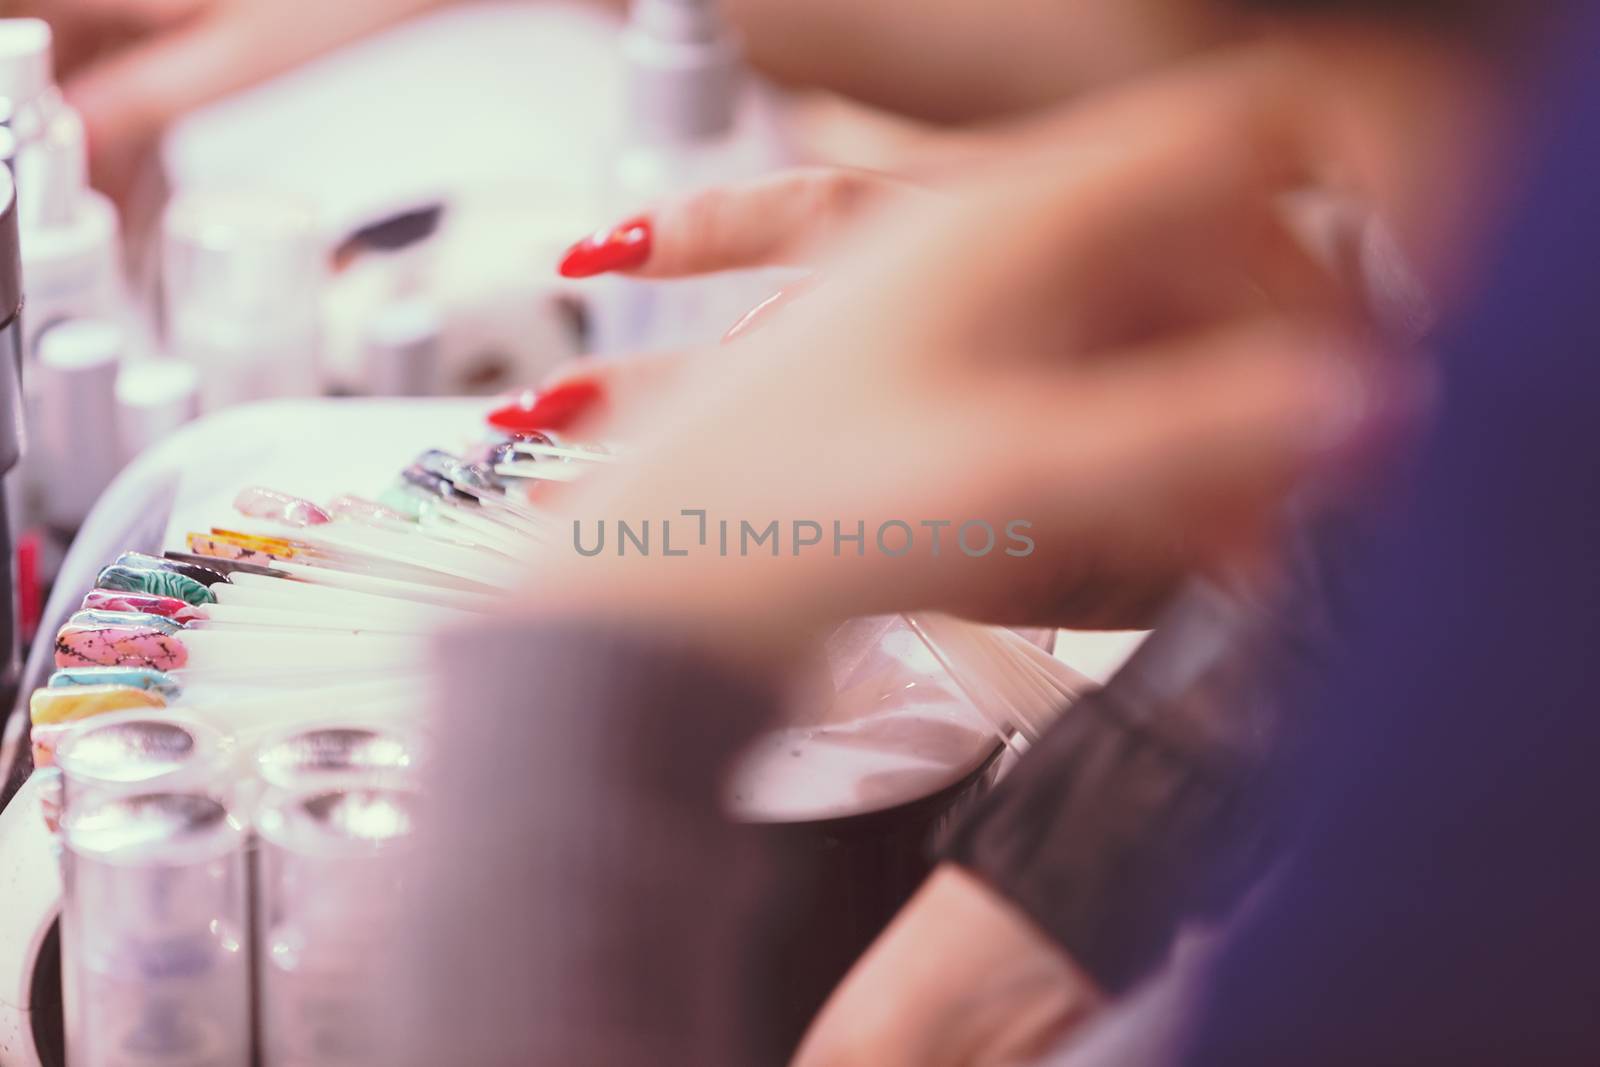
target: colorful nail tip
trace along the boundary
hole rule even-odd
[[[404,516],[412,522],[420,519],[428,498],[423,492],[405,481],[401,481],[385,490],[379,497],[379,502],[384,506]]]
[[[226,575],[216,569],[174,561],[169,559],[136,552],[125,552],[113,560],[114,564],[129,567],[168,571],[188,577],[207,587],[227,581]]]
[[[309,501],[264,487],[252,486],[241,490],[234,500],[234,509],[249,517],[277,521],[300,527],[324,524],[332,521],[332,516],[324,509]]]
[[[178,632],[184,627],[174,619],[157,615],[142,613],[88,609],[75,612],[68,620],[69,625],[84,627],[139,627],[170,635]]]
[[[596,232],[570,246],[557,267],[560,275],[569,278],[585,278],[609,272],[632,269],[644,264],[649,258],[653,242],[652,225],[646,216],[637,216],[612,227]]]
[[[446,479],[456,486],[489,493],[503,487],[499,480],[488,467],[465,462],[461,458],[437,449],[430,449],[420,454],[413,465],[425,471]]]
[[[180,624],[206,618],[203,610],[179,598],[164,596],[149,595],[106,589],[94,589],[85,595],[81,603],[81,610],[131,612],[166,617]]]
[[[329,502],[328,511],[337,519],[343,519],[380,524],[406,522],[405,516],[377,502],[353,495],[342,495]]]
[[[118,684],[105,684],[65,688],[46,688],[35,690],[30,697],[30,718],[35,727],[71,722],[115,711],[144,708],[163,708],[167,703],[165,696],[157,691]]]
[[[569,425],[601,399],[603,392],[598,382],[588,379],[573,379],[537,393],[525,392],[510,403],[492,411],[486,418],[491,427],[513,435],[528,435],[550,430],[561,430]]]
[[[55,647],[55,662],[57,667],[111,666],[150,668],[161,672],[181,668],[187,661],[187,651],[179,637],[147,629],[110,626],[81,627],[68,624],[58,632]]]
[[[161,671],[148,668],[116,666],[82,666],[61,668],[52,673],[47,683],[47,688],[66,688],[110,685],[144,689],[161,695],[168,700],[176,699],[181,694],[181,687],[175,678]]]
[[[130,567],[113,564],[102,570],[95,580],[96,588],[172,597],[183,600],[192,605],[215,604],[215,597],[206,586],[184,575],[169,571]]]
[[[301,546],[282,539],[251,536],[213,527],[209,533],[191,533],[187,535],[187,547],[196,554],[227,560],[267,563],[277,560],[290,560],[303,553]]]

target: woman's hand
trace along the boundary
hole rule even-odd
[[[1350,356],[1340,293],[1287,235],[1272,205],[1304,158],[1290,142],[1309,119],[1275,58],[1246,53],[1119,96],[1081,119],[1073,135],[1005,161],[958,196],[899,203],[827,266],[827,280],[788,316],[728,347],[728,359],[698,360],[684,388],[661,400],[632,462],[579,492],[569,505],[589,548],[601,521],[657,530],[657,556],[619,552],[615,539],[594,557],[555,554],[590,603],[647,601],[723,619],[781,618],[788,627],[883,611],[933,607],[986,618],[1120,626],[1143,620],[1182,575],[1254,551],[1269,536],[1287,492],[1357,432],[1367,394]],[[659,534],[666,523],[688,558],[661,558]],[[778,544],[741,537],[746,524],[758,534],[776,525]]]
[[[846,977],[812,1025],[791,1067],[1000,1067],[1030,1062],[1101,1006],[1103,996],[1045,935],[980,881],[962,869],[947,865],[934,873]]]

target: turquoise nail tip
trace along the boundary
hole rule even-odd
[[[181,599],[192,605],[215,604],[215,597],[206,586],[186,576],[169,571],[137,568],[114,564],[103,569],[96,579],[96,587],[119,591],[138,592]]]
[[[52,673],[47,682],[48,688],[62,688],[78,686],[122,685],[160,693],[172,700],[181,694],[181,687],[172,676],[164,672],[148,668],[106,666],[102,667],[72,667],[59,669]]]

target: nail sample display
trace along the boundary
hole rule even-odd
[[[400,523],[408,521],[405,516],[376,502],[349,494],[339,496],[329,502],[327,511],[336,518],[379,523]]]
[[[332,521],[332,517],[324,509],[309,501],[279,491],[257,486],[243,488],[235,498],[234,508],[248,517],[272,520],[300,527],[324,524]]]
[[[118,626],[143,628],[167,634],[178,633],[184,626],[173,619],[157,615],[132,612],[108,611],[93,609],[76,611],[68,620],[68,625],[84,627],[113,627]]]
[[[59,631],[55,646],[55,662],[58,667],[105,666],[147,667],[164,672],[180,668],[188,661],[187,649],[177,636],[143,628],[114,626],[76,626],[68,624]]]
[[[252,549],[285,559],[289,559],[306,552],[305,547],[298,543],[282,538],[245,534],[234,530],[212,527],[211,533],[213,537],[233,544]]]
[[[470,464],[451,454],[437,449],[431,449],[420,454],[415,461],[415,466],[446,479],[456,485],[482,492],[492,492],[504,487],[499,480],[487,466]]]
[[[215,603],[215,597],[206,586],[187,576],[169,571],[128,567],[114,564],[102,570],[96,580],[96,586],[102,589],[174,597],[195,605]]]
[[[269,564],[277,560],[294,558],[296,551],[293,546],[283,543],[279,551],[272,551],[258,539],[245,539],[212,532],[204,534],[192,532],[186,535],[186,544],[191,553],[203,557],[221,560]]]
[[[108,589],[95,589],[86,594],[80,607],[85,610],[138,613],[161,616],[182,623],[198,620],[205,617],[204,611],[179,598],[135,593]]]
[[[379,497],[380,504],[414,522],[420,518],[429,497],[411,484],[403,480],[387,488]]]
[[[113,562],[117,565],[140,568],[169,571],[189,577],[208,588],[215,584],[226,581],[225,574],[213,568],[174,561],[169,559],[136,552],[127,552],[118,556]]]
[[[58,632],[55,648],[55,662],[58,667],[110,666],[151,668],[160,671],[175,670],[187,663],[187,651],[180,639],[174,635],[146,628],[114,626],[79,626],[68,624]]]
[[[225,576],[240,572],[270,576],[282,576],[284,572],[265,565],[238,560],[218,559],[187,553],[169,551],[164,554],[164,558],[174,563],[203,566],[216,571]]]
[[[107,666],[85,666],[57,669],[50,677],[47,684],[51,689],[109,685],[138,688],[157,693],[170,701],[180,695],[181,687],[173,677],[160,671],[147,668]]]
[[[55,751],[60,740],[72,727],[72,722],[53,725],[35,725],[30,731],[30,742],[35,773],[54,767],[55,761]],[[43,798],[41,804],[47,827],[53,834],[56,830],[55,819],[60,812],[50,810]]]
[[[158,691],[123,685],[105,684],[63,688],[44,688],[33,691],[30,698],[30,718],[35,726],[66,723],[114,711],[142,708],[161,708],[167,705],[167,698]]]

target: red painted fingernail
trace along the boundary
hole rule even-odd
[[[512,402],[490,413],[487,418],[489,425],[503,432],[515,435],[546,430],[561,430],[601,399],[602,390],[595,380],[579,378],[570,380],[542,392],[525,391]]]
[[[818,283],[815,275],[809,275],[779,289],[776,293],[762,301],[736,321],[722,337],[722,343],[728,343],[750,332],[768,321],[772,314],[801,296],[815,288]]]
[[[583,278],[614,271],[628,270],[640,266],[649,258],[652,242],[652,231],[649,219],[639,215],[609,229],[600,231],[574,244],[565,254],[558,267],[559,273],[566,278]]]

